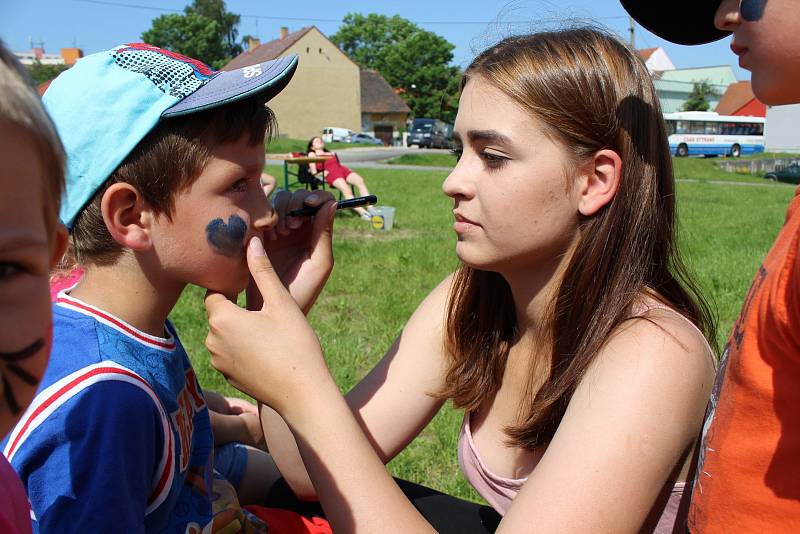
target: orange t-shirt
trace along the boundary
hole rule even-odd
[[[751,532],[766,533],[800,532],[800,259],[797,254],[800,243],[800,187],[788,208],[785,224],[755,277],[721,360],[703,432],[703,440],[689,516],[689,529],[695,533]]]

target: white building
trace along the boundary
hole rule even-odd
[[[36,47],[27,52],[14,52],[14,54],[23,65],[32,65],[37,61],[44,65],[66,64],[64,57],[60,54],[46,54],[43,48]]]
[[[772,106],[768,107],[766,116],[767,124],[765,131],[765,151],[770,152],[777,152],[800,153],[800,130],[797,128],[800,123],[800,104],[780,106]]]

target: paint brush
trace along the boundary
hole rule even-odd
[[[376,204],[378,198],[374,195],[368,195],[366,196],[340,200],[337,203],[336,209],[343,209],[352,208]],[[308,216],[315,215],[322,205],[317,206],[304,206],[301,208],[290,211],[287,215],[295,217]]]

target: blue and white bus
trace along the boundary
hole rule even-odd
[[[764,152],[764,136],[765,118],[749,116],[725,116],[712,112],[685,112],[665,113],[664,117],[667,127],[670,150],[672,154],[681,157],[692,155],[725,155],[735,157],[742,155]]]

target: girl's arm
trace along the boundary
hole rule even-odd
[[[434,289],[420,305],[384,357],[346,396],[346,401],[365,435],[383,463],[387,463],[408,445],[430,421],[444,403],[428,394],[442,388],[446,361],[443,351],[442,326],[450,281],[449,277]],[[316,493],[303,463],[292,433],[280,415],[265,405],[260,414],[270,452],[284,477],[298,498],[307,500],[317,498]]]
[[[318,173],[318,169],[317,168],[316,163],[309,163],[309,169],[312,175],[316,175]],[[308,157],[317,157],[316,153],[312,151],[308,153]]]
[[[713,364],[700,334],[672,312],[655,310],[648,313],[648,318],[629,321],[609,341],[575,391],[564,417],[549,447],[503,519],[499,532],[608,532],[613,533],[638,532],[671,474],[680,470],[685,453],[697,440],[714,376]]]
[[[332,528],[337,532],[434,532],[399,489],[364,434],[327,368],[317,339],[302,312],[282,284],[269,261],[258,238],[253,238],[248,246],[247,257],[251,273],[264,299],[262,310],[245,311],[218,293],[209,292],[205,300],[209,318],[209,333],[205,343],[212,356],[212,364],[225,375],[234,386],[274,408],[288,422]]]

